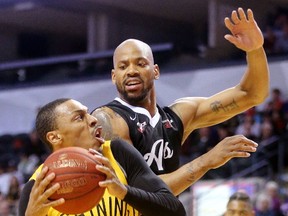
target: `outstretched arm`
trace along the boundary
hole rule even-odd
[[[171,173],[159,176],[164,180],[164,182],[168,185],[172,191],[174,195],[178,195],[189,187],[198,180],[208,171],[212,169],[215,169],[223,165],[229,161],[233,158],[240,157],[244,158],[249,157],[251,152],[255,152],[258,144],[253,141],[248,139],[242,135],[234,135],[236,136],[227,137],[217,144],[213,149],[190,162],[184,165],[177,170]]]
[[[225,18],[224,22],[227,28],[230,30],[231,34],[224,35],[226,39],[240,49],[246,52],[247,56],[247,69],[238,85],[225,90],[207,98],[190,97],[178,99],[170,106],[175,113],[181,118],[184,126],[184,141],[191,132],[197,128],[206,127],[220,123],[250,108],[264,102],[269,93],[269,70],[266,56],[263,47],[263,37],[262,33],[254,19],[252,11],[249,8],[246,15],[242,8],[239,8],[238,11],[233,11],[230,18]]]
[[[238,15],[236,11],[232,11],[231,19],[227,18],[224,20],[226,27],[230,30],[231,34],[228,34],[223,37],[233,44],[238,48],[246,52],[247,54],[247,70],[239,83],[239,87],[240,91],[243,91],[248,93],[249,100],[253,100],[252,105],[256,105],[262,102],[266,98],[269,93],[269,72],[267,60],[263,47],[264,40],[262,33],[257,24],[254,18],[252,10],[248,9],[247,12],[247,17],[242,8],[238,8]]]

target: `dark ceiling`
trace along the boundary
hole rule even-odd
[[[207,6],[208,0],[195,1],[187,0],[183,0],[175,2],[175,0],[152,0],[148,1],[116,0],[29,0],[25,1],[21,0],[1,0],[0,5],[0,25],[6,27],[1,30],[10,29],[34,29],[55,32],[63,32],[63,25],[67,34],[81,34],[86,28],[87,16],[90,12],[107,13],[110,15],[116,14],[120,15],[130,13],[136,14],[140,16],[143,14],[178,21],[191,22],[196,17],[201,18],[207,16]]]
[[[79,37],[87,39],[87,20],[90,13],[99,14],[103,13],[112,17],[116,20],[129,20],[135,26],[145,23],[151,23],[155,22],[156,27],[160,28],[171,22],[177,25],[177,31],[171,32],[176,36],[181,33],[189,37],[189,30],[186,25],[195,27],[207,25],[209,13],[209,8],[215,4],[227,6],[229,13],[231,8],[235,9],[238,7],[248,7],[252,8],[257,19],[258,24],[265,21],[264,14],[268,11],[272,11],[275,6],[283,6],[287,7],[287,0],[262,0],[260,5],[260,0],[238,0],[236,1],[226,0],[136,0],[0,0],[0,29],[1,27],[0,39],[1,43],[1,33],[8,35],[16,35],[20,32],[45,32],[45,34],[54,34],[72,36],[71,38]],[[152,32],[146,32],[151,37],[155,37]],[[2,51],[3,55],[8,56],[8,53]],[[179,23],[185,23],[183,29]],[[2,50],[8,49],[9,43]],[[180,39],[184,41],[182,35]],[[127,31],[127,27],[123,32]]]

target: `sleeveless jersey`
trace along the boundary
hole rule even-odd
[[[135,216],[139,216],[140,214],[139,212],[125,202],[115,197],[110,195],[106,189],[102,199],[97,206],[90,210],[91,211],[84,212],[81,214],[77,214],[77,216],[120,216],[124,215]],[[127,185],[126,177],[125,174],[115,159],[110,147],[110,141],[106,141],[102,146],[103,150],[103,155],[108,158],[117,175],[119,179],[123,184]],[[50,208],[48,212],[47,216],[69,216],[66,214],[64,214],[58,211],[53,208]],[[35,171],[35,172],[30,179],[31,180],[35,180],[39,172],[41,171],[43,164]],[[72,216],[72,214],[68,215]]]
[[[128,104],[119,98],[116,99],[105,105],[120,115],[126,122],[129,128],[129,133],[132,143],[143,156],[145,160],[156,175],[172,172],[179,168],[179,158],[183,133],[183,124],[179,117],[168,107],[161,108],[157,105],[158,113],[152,118],[147,110],[141,107],[135,107]]]

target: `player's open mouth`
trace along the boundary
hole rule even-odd
[[[137,85],[142,83],[140,79],[134,79],[136,78],[130,79],[132,78],[128,79],[127,79],[125,83],[126,86],[130,86]]]
[[[132,82],[126,83],[127,86],[130,86],[140,84],[140,82],[134,81]]]
[[[102,144],[106,141],[104,139],[101,135],[102,131],[102,127],[98,126],[95,130],[95,134],[94,132],[95,136],[95,138]]]

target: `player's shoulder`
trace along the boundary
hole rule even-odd
[[[107,106],[100,106],[102,107],[95,108],[91,113],[92,115],[102,113],[113,113],[113,110]]]
[[[115,120],[120,119],[122,119],[122,117],[115,111],[109,107],[105,106],[101,107],[100,107],[92,111],[91,113],[94,117],[105,116],[107,118]]]

